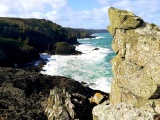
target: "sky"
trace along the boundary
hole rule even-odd
[[[106,29],[106,27],[110,24],[108,16],[108,8],[113,7],[120,9],[131,11],[135,14],[140,17],[145,21],[147,22],[156,24],[160,26],[160,0],[0,0],[0,17],[11,17],[30,18],[34,18],[45,19],[50,20],[64,27],[80,28],[93,29]]]

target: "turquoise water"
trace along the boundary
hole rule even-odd
[[[89,38],[84,39],[80,39],[78,40],[81,44],[78,46],[76,46],[76,49],[83,52],[83,54],[81,55],[74,55],[66,56],[54,55],[50,56],[46,54],[41,54],[42,59],[43,58],[47,58],[48,60],[47,64],[44,67],[42,72],[40,73],[51,75],[56,75],[63,76],[75,79],[76,80],[82,82],[82,81],[87,82],[90,88],[101,90],[105,92],[110,92],[110,87],[112,79],[112,73],[110,61],[113,57],[115,55],[111,48],[112,36],[108,33],[96,33],[98,34],[93,34],[97,36],[96,38],[88,39]],[[93,49],[98,48],[98,51]]]
[[[113,53],[111,46],[113,37],[112,39],[112,36],[109,34],[111,33],[99,33],[95,34],[92,34],[98,37],[94,39],[95,38],[89,39],[79,39],[78,41],[83,44],[87,43],[96,48],[96,47],[101,48],[106,48],[110,50],[105,56],[105,58],[103,62],[101,63],[106,66],[106,68],[109,73],[107,75],[111,77],[112,76],[111,67],[110,61],[115,55],[114,51]]]

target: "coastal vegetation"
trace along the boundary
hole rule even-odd
[[[68,28],[63,27],[59,25],[48,20],[42,19],[32,19],[12,18],[0,17],[0,66],[13,66],[14,63],[21,63],[30,62],[34,60],[39,59],[39,53],[46,52],[50,54],[64,54],[62,55],[69,54],[78,54],[80,53],[74,49],[76,48],[72,45],[74,44],[79,44],[77,40],[79,38],[84,38],[89,37],[87,38],[92,38],[91,33],[89,30]],[[62,46],[60,45],[67,45],[66,47]],[[24,58],[25,59],[21,59],[20,57]]]

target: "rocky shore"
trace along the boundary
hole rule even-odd
[[[40,120],[54,120],[52,119],[61,120],[59,119],[64,120],[68,119],[69,120],[73,119],[86,120],[91,120],[92,118],[92,108],[96,105],[94,102],[90,103],[89,98],[99,91],[95,91],[87,87],[82,86],[80,83],[72,79],[67,78],[58,76],[49,76],[34,72],[27,72],[23,70],[19,69],[3,67],[0,67],[0,119],[9,120],[18,119],[16,120],[25,119],[31,120],[29,119]],[[108,94],[100,92],[104,95],[108,97]]]
[[[156,120],[160,120],[160,91],[159,87],[160,83],[159,79],[160,79],[160,48],[160,27],[155,25],[144,22],[143,19],[137,16],[131,12],[125,10],[121,10],[114,8],[109,8],[108,13],[110,21],[110,26],[108,26],[108,30],[113,37],[112,47],[114,51],[117,55],[112,59],[111,64],[112,62],[113,79],[111,88],[110,99],[110,106],[103,105],[99,105],[94,108],[92,112],[94,120],[151,120],[155,119]]]

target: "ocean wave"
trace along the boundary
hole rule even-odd
[[[109,86],[109,82],[108,84],[107,82],[107,78],[104,80],[101,80],[101,77],[104,77],[104,73],[106,72],[105,63],[103,63],[104,60],[107,54],[111,52],[111,50],[107,48],[99,48],[99,50],[94,50],[95,47],[89,45],[83,44],[78,46],[77,45],[76,49],[83,52],[83,54],[81,55],[72,55],[68,56],[54,55],[41,54],[40,56],[44,59],[46,59],[48,60],[46,65],[44,66],[42,71],[41,72],[42,74],[63,76],[69,77],[81,82],[82,81],[89,83],[89,82],[94,83],[95,83],[96,86],[90,86],[93,88],[101,90],[104,88],[103,91],[105,92],[109,92],[109,88],[107,86]],[[98,78],[103,84],[104,85],[108,85],[105,87],[107,88],[103,87],[102,86],[99,82],[98,84]],[[96,78],[97,80],[94,79]]]
[[[91,40],[93,38],[84,38],[82,39],[76,39],[79,40]]]
[[[99,78],[95,80],[94,84],[89,84],[89,87],[93,89],[98,90],[96,89],[103,91],[107,93],[110,93],[111,85],[112,77],[107,78],[101,77],[103,78]],[[106,81],[106,79],[107,79],[107,80]]]
[[[104,38],[106,37],[100,36],[98,36],[94,39],[99,39]]]
[[[43,74],[51,75],[53,76],[55,75],[68,77],[76,80],[80,82],[86,82],[89,86],[90,88],[103,91],[106,92],[110,92],[110,86],[112,77],[111,72],[111,66],[108,60],[107,62],[106,59],[108,56],[108,55],[113,53],[113,51],[111,49],[103,47],[97,46],[91,46],[93,45],[89,42],[95,42],[99,41],[99,40],[95,41],[84,41],[86,40],[82,41],[80,45],[76,46],[76,50],[80,51],[84,54],[78,55],[68,55],[70,56],[52,55],[43,54],[39,55],[44,59],[47,59],[47,64],[44,66],[42,71],[40,72]],[[100,39],[104,36],[100,37],[102,36],[98,36],[99,38]],[[103,44],[103,41],[101,41],[103,45],[104,43],[105,44],[105,39]]]

